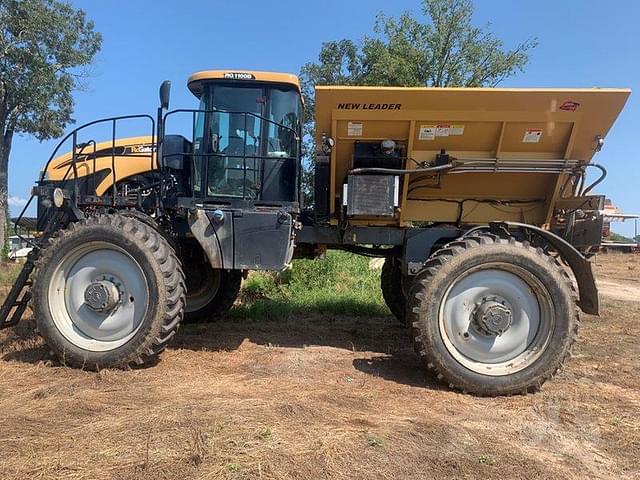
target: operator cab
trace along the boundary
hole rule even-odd
[[[199,111],[196,115],[193,140],[192,185],[193,195],[211,203],[236,199],[267,203],[293,203],[299,201],[301,124],[303,108],[298,80],[294,75],[277,73],[254,72],[203,71],[189,77],[188,87],[200,101]]]

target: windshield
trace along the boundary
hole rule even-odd
[[[200,109],[218,111],[198,115],[195,131],[194,146],[195,159],[194,190],[201,193],[206,188],[205,196],[223,196],[253,199],[293,201],[295,197],[295,186],[299,153],[301,102],[299,92],[292,87],[269,85],[229,85],[213,83],[205,87],[201,99]],[[206,175],[205,188],[201,179]]]

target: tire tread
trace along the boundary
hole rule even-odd
[[[37,261],[33,276],[34,282],[32,287],[34,294],[32,298],[44,298],[48,285],[41,280],[41,272],[52,260],[53,254],[67,242],[72,235],[76,235],[83,230],[96,226],[111,227],[124,231],[139,248],[144,249],[150,253],[162,275],[158,288],[163,289],[165,304],[161,306],[162,314],[160,325],[151,328],[137,348],[120,358],[100,364],[90,365],[82,359],[56,352],[63,361],[77,367],[92,369],[108,367],[117,367],[122,368],[152,364],[156,362],[158,354],[164,350],[177,331],[183,318],[186,286],[180,262],[174,250],[160,232],[137,218],[114,213],[92,216],[78,222],[71,223],[64,229],[59,230],[49,240],[48,244]],[[33,301],[32,308],[37,321],[43,321],[45,306]]]
[[[492,234],[479,233],[469,237],[463,237],[447,244],[437,251],[425,262],[423,267],[414,278],[408,297],[407,308],[408,321],[412,327],[415,352],[429,371],[441,382],[453,389],[466,393],[470,389],[455,376],[449,375],[445,369],[438,368],[439,360],[425,345],[425,333],[422,328],[421,314],[427,314],[424,306],[425,294],[431,281],[449,261],[468,250],[481,248],[487,245],[500,244],[507,244],[533,252],[543,260],[550,263],[552,268],[560,274],[573,300],[574,310],[573,328],[567,341],[569,345],[564,355],[555,368],[531,384],[523,391],[514,391],[496,392],[492,390],[485,391],[481,389],[471,392],[479,396],[511,395],[521,393],[532,393],[538,391],[544,383],[563,369],[572,352],[573,345],[578,336],[580,321],[577,303],[578,295],[575,286],[567,272],[558,259],[546,253],[540,248],[536,248],[525,242],[519,242],[514,237],[502,238]]]

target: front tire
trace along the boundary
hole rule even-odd
[[[93,217],[70,225],[56,234],[41,254],[34,277],[32,305],[39,332],[49,346],[64,364],[82,368],[95,369],[149,364],[154,362],[176,332],[182,319],[185,300],[184,275],[174,250],[158,232],[136,219],[115,214]]]
[[[449,244],[431,256],[420,273],[415,277],[409,294],[407,315],[412,324],[415,349],[422,363],[442,382],[455,389],[484,396],[506,395],[536,391],[562,367],[577,336],[578,320],[572,288],[565,271],[554,258],[528,244],[484,234],[460,239]]]
[[[206,263],[191,264],[187,268],[187,289],[185,313],[185,322],[191,323],[212,321],[218,318],[232,307],[239,294],[242,281],[242,272],[238,270],[231,270],[213,269],[205,259]]]

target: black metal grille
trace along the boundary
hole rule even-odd
[[[347,215],[352,216],[358,215],[367,216],[381,216],[390,217],[394,215],[397,176],[391,175],[351,175],[348,177],[347,192]]]

